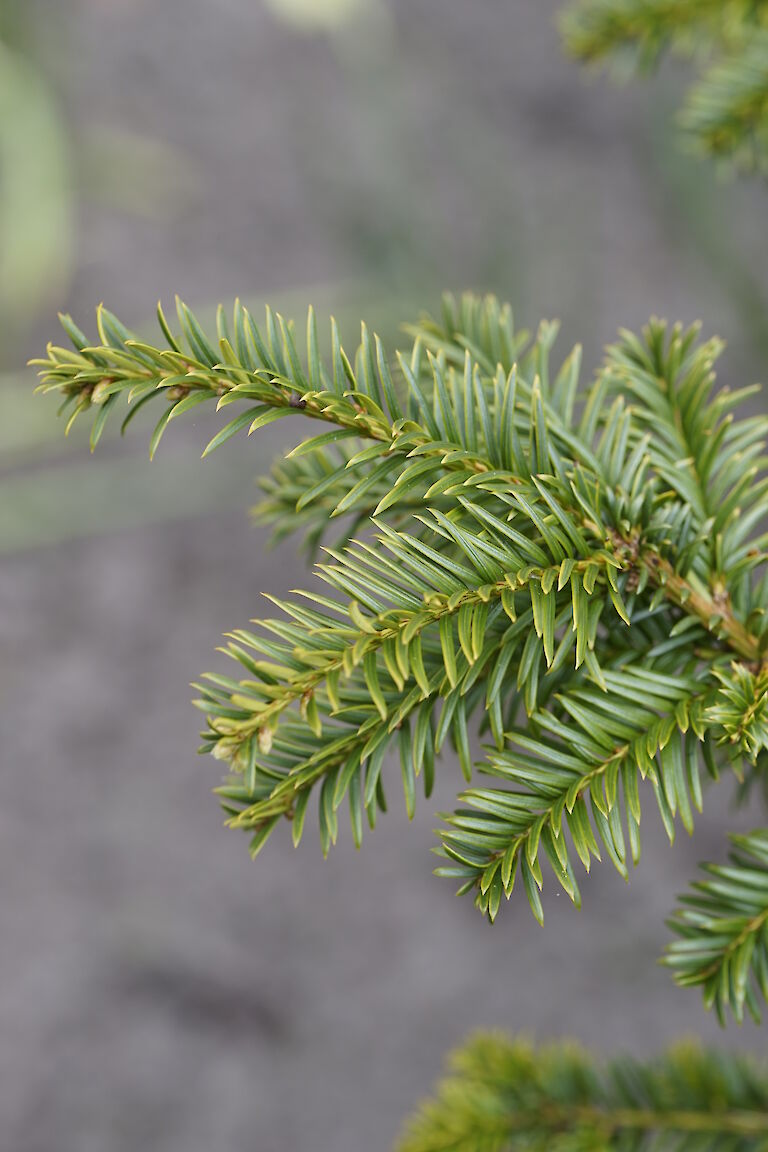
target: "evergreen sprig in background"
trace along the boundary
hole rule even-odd
[[[702,73],[688,93],[679,120],[684,136],[697,148],[745,169],[768,172],[768,4],[763,0],[579,0],[563,11],[562,26],[566,45],[575,56],[590,63],[613,61],[621,68],[653,69],[666,51],[694,58]]]
[[[203,678],[198,702],[208,718],[202,746],[232,770],[219,792],[232,827],[248,830],[254,857],[278,825],[289,820],[297,844],[314,795],[323,852],[337,840],[341,805],[347,806],[356,845],[387,804],[386,751],[397,747],[407,811],[414,813],[418,779],[429,796],[440,749],[450,740],[469,784],[441,831],[441,868],[492,921],[518,881],[536,918],[542,920],[545,868],[576,904],[581,900],[576,870],[605,855],[623,876],[640,858],[640,780],[647,780],[671,840],[679,823],[690,833],[706,781],[732,772],[745,783],[765,773],[768,639],[764,451],[768,418],[736,415],[751,389],[715,388],[719,341],[653,320],[639,337],[624,331],[589,386],[581,386],[578,347],[559,364],[552,355],[557,326],[542,322],[535,336],[515,328],[510,306],[466,296],[411,327],[412,345],[393,359],[364,326],[356,355],[347,357],[333,324],[327,358],[311,311],[301,354],[294,326],[268,310],[264,329],[237,303],[230,321],[221,308],[215,340],[208,338],[187,306],[178,304],[178,336],[158,309],[163,345],[139,342],[106,309],[99,309],[97,345],[65,317],[72,350],[51,346],[39,365],[45,389],[60,393],[69,424],[89,411],[93,448],[112,413],[120,408],[124,427],[144,405],[160,404],[151,453],[171,422],[205,402],[237,411],[206,446],[206,455],[234,436],[292,416],[315,421],[320,431],[298,444],[267,481],[262,516],[283,531],[294,505],[313,545],[342,516],[347,520],[315,569],[321,583],[276,604],[281,614],[232,633],[227,651],[240,668],[239,679],[215,673]],[[768,997],[768,833],[741,838],[730,865],[715,867],[684,901],[667,961],[682,984],[699,985],[719,1015],[759,1017]],[[473,765],[472,728],[487,741],[485,757]]]
[[[701,1152],[718,1149],[734,1152],[762,1152],[768,1144],[768,1077],[764,1066],[682,1044],[646,1065],[628,1056],[600,1064],[575,1044],[539,1046],[491,1034],[476,1036],[450,1058],[450,1074],[440,1086],[436,1098],[426,1104],[409,1123],[399,1147],[402,1152],[512,1152],[519,1149],[547,1152],[581,1152],[607,1150],[622,1152]]]

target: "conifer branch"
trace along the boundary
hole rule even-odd
[[[567,47],[577,56],[591,62],[603,61],[621,48],[637,51],[640,65],[647,67],[655,65],[661,53],[667,48],[688,53],[695,48],[725,41],[729,43],[742,37],[745,24],[758,25],[764,19],[767,6],[762,0],[687,0],[577,0],[563,11],[562,28]]]
[[[550,1152],[570,1152],[574,1149],[637,1150],[652,1152],[761,1152],[768,1140],[768,1069],[744,1059],[681,1045],[648,1064],[624,1057],[600,1065],[573,1043],[536,1047],[495,1034],[480,1034],[451,1056],[449,1075],[407,1125],[398,1152],[513,1152],[517,1149],[541,1149]]]
[[[765,26],[750,33],[742,51],[735,51],[711,67],[691,89],[680,119],[681,128],[700,150],[713,156],[730,158],[738,167],[768,172],[768,15]]]
[[[758,1024],[761,1018],[760,997],[768,1003],[768,830],[730,838],[734,848],[727,865],[702,865],[708,879],[694,883],[692,893],[681,898],[681,907],[670,924],[679,938],[669,946],[665,959],[679,985],[701,987],[706,1007],[715,1007],[722,1024],[729,1009],[740,1023],[746,1007]]]
[[[287,520],[317,544],[329,520],[348,521],[314,571],[327,587],[275,602],[282,615],[233,632],[225,651],[239,666],[237,678],[213,674],[200,683],[198,705],[208,718],[202,748],[231,767],[219,793],[231,826],[248,830],[254,856],[285,818],[299,841],[311,796],[317,796],[320,843],[325,853],[338,837],[338,810],[346,802],[356,845],[387,803],[387,752],[396,749],[407,813],[413,815],[419,776],[429,796],[440,750],[451,742],[468,782],[473,773],[472,728],[492,740],[478,768],[497,782],[468,789],[441,834],[442,868],[492,921],[519,874],[533,914],[541,920],[545,858],[569,897],[579,903],[573,852],[587,868],[604,853],[624,876],[640,855],[638,779],[649,778],[670,839],[678,819],[689,832],[702,801],[701,768],[714,780],[728,767],[752,782],[768,755],[768,553],[761,523],[768,493],[765,418],[735,418],[734,409],[752,390],[716,391],[713,371],[720,344],[653,320],[639,337],[623,332],[588,389],[580,389],[578,348],[555,371],[549,364],[558,326],[542,323],[535,337],[516,329],[509,307],[467,296],[409,328],[412,345],[391,361],[365,327],[356,354],[347,357],[333,324],[327,361],[310,311],[305,354],[299,354],[293,326],[268,311],[263,332],[239,305],[229,323],[220,309],[215,342],[180,302],[178,337],[159,311],[164,347],[138,342],[109,312],[98,310],[100,344],[94,346],[65,318],[75,351],[52,347],[40,365],[44,389],[60,392],[70,419],[93,409],[92,445],[123,397],[129,414],[155,399],[164,409],[150,441],[153,453],[169,421],[207,401],[245,407],[213,437],[205,452],[287,415],[320,420],[324,431],[301,442],[272,473],[261,515],[284,533]]]
[[[705,61],[701,77],[690,90],[679,119],[685,135],[699,151],[727,159],[738,168],[768,172],[768,4],[762,0],[575,0],[563,13],[562,28],[566,46],[572,54],[588,63],[600,63],[613,59],[628,61],[641,71],[652,70],[666,50]]]
[[[512,790],[497,788],[474,789],[461,796],[468,806],[448,818],[449,830],[443,834],[443,850],[453,863],[439,871],[459,880],[464,889],[476,888],[476,904],[494,920],[503,894],[509,899],[519,873],[535,917],[542,923],[543,913],[539,893],[543,886],[542,857],[546,857],[558,882],[575,903],[581,903],[566,835],[588,873],[592,857],[601,860],[601,845],[620,874],[627,878],[627,863],[638,864],[640,853],[640,802],[637,777],[649,778],[670,840],[674,840],[674,818],[678,814],[689,833],[693,830],[692,808],[702,809],[698,746],[706,732],[703,713],[711,693],[707,686],[687,675],[671,676],[630,667],[621,672],[602,671],[602,690],[587,686],[558,697],[558,710],[541,710],[529,718],[528,729],[509,732],[504,750],[491,752],[485,771],[517,787]]]

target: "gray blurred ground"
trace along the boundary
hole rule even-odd
[[[471,1029],[493,1025],[546,1037],[568,1034],[605,1050],[652,1051],[682,1032],[724,1042],[694,994],[677,991],[655,961],[665,941],[664,917],[700,857],[723,855],[727,787],[709,796],[695,836],[668,847],[647,795],[643,861],[627,886],[605,865],[585,883],[581,914],[549,886],[544,930],[516,897],[492,930],[432,872],[434,812],[453,803],[458,772],[446,763],[437,794],[408,826],[400,799],[357,855],[346,837],[325,863],[311,830],[299,852],[277,833],[256,865],[248,861],[245,841],[224,830],[211,792],[218,766],[195,756],[197,723],[187,682],[211,663],[219,635],[259,611],[258,590],[282,591],[305,578],[292,545],[272,553],[246,520],[253,471],[265,465],[275,442],[231,448],[231,506],[216,515],[130,528],[3,558],[0,605],[0,1147],[16,1152],[377,1152],[390,1146],[403,1116],[431,1086],[445,1050]],[[567,340],[583,338],[590,368],[619,323],[638,325],[653,311],[689,320],[698,316],[731,340],[723,375],[738,385],[757,375],[766,331],[743,320],[768,294],[765,190],[717,183],[708,167],[675,158],[667,120],[677,83],[670,73],[654,91],[589,83],[560,54],[549,2],[400,0],[387,6],[392,22],[344,41],[288,30],[254,0],[74,0],[35,5],[51,72],[76,132],[94,126],[151,133],[182,154],[196,178],[180,209],[164,220],[141,219],[81,197],[74,284],[19,341],[18,360],[51,334],[55,304],[83,316],[102,298],[131,323],[145,324],[157,296],[179,291],[193,303],[290,292],[307,301],[316,283],[354,309],[343,283],[366,282],[388,318],[416,297],[434,305],[441,286],[491,288],[513,299],[522,321],[558,313]],[[765,1050],[764,1034],[748,1025],[724,1038],[736,1047]],[[145,478],[145,435],[136,434],[124,466]],[[120,503],[117,482],[95,462],[93,488]],[[176,439],[193,459],[205,433],[192,425]],[[206,487],[205,463],[183,480]],[[764,815],[746,813],[733,820],[742,827]]]

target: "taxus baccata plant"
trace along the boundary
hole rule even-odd
[[[219,793],[231,827],[247,831],[254,856],[279,824],[288,824],[298,844],[313,798],[323,853],[337,840],[341,810],[347,807],[356,846],[384,808],[395,771],[386,754],[396,752],[407,811],[412,815],[419,786],[429,796],[442,746],[454,746],[468,785],[441,831],[439,869],[493,921],[517,884],[540,921],[545,872],[579,905],[578,872],[605,856],[624,877],[640,857],[641,794],[652,797],[671,840],[678,824],[691,833],[706,781],[735,774],[745,791],[765,783],[768,758],[768,599],[765,442],[768,418],[736,414],[753,390],[714,387],[720,341],[652,319],[640,337],[624,331],[588,387],[580,383],[580,349],[552,364],[557,325],[543,322],[534,337],[515,328],[510,307],[467,296],[411,327],[409,347],[392,359],[364,326],[357,353],[347,357],[333,323],[326,358],[310,311],[303,353],[293,326],[269,311],[262,329],[238,303],[211,340],[181,302],[175,334],[160,309],[161,344],[140,342],[102,307],[94,344],[65,316],[72,349],[50,346],[39,366],[44,390],[59,393],[69,422],[90,414],[94,448],[109,418],[122,411],[124,427],[145,405],[161,408],[150,443],[153,454],[167,426],[205,402],[236,413],[207,444],[206,455],[234,436],[285,419],[313,421],[316,428],[267,477],[261,516],[278,528],[302,526],[312,547],[330,535],[309,590],[275,602],[276,615],[231,633],[227,650],[238,672],[203,678],[197,703],[207,716],[202,748],[230,768]],[[680,904],[666,961],[681,984],[699,987],[720,1016],[760,1016],[768,996],[768,830],[734,838],[731,863],[711,866]],[[485,739],[484,756],[473,765],[471,731]]]
[[[678,120],[684,136],[695,148],[740,168],[768,173],[768,2],[764,0],[577,0],[563,12],[562,27],[567,48],[577,57],[589,63],[611,62],[643,72],[652,70],[666,52],[693,58],[702,72],[687,94]]]
[[[477,1037],[452,1057],[450,1072],[433,1101],[427,1102],[409,1124],[399,1146],[401,1152],[599,1152],[612,1148],[622,1152],[699,1152],[721,1149],[731,1152],[763,1152],[768,1146],[768,1070],[749,1062],[681,1045],[648,1065],[626,1058],[599,1065],[577,1046],[562,1045],[533,1049],[529,1044],[491,1035]]]

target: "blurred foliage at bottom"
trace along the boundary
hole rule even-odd
[[[768,1147],[768,1066],[690,1045],[679,1045],[647,1064],[628,1057],[600,1063],[575,1044],[563,1043],[539,1047],[497,1034],[479,1034],[451,1056],[449,1075],[406,1127],[398,1152],[552,1152],[764,1152]]]

